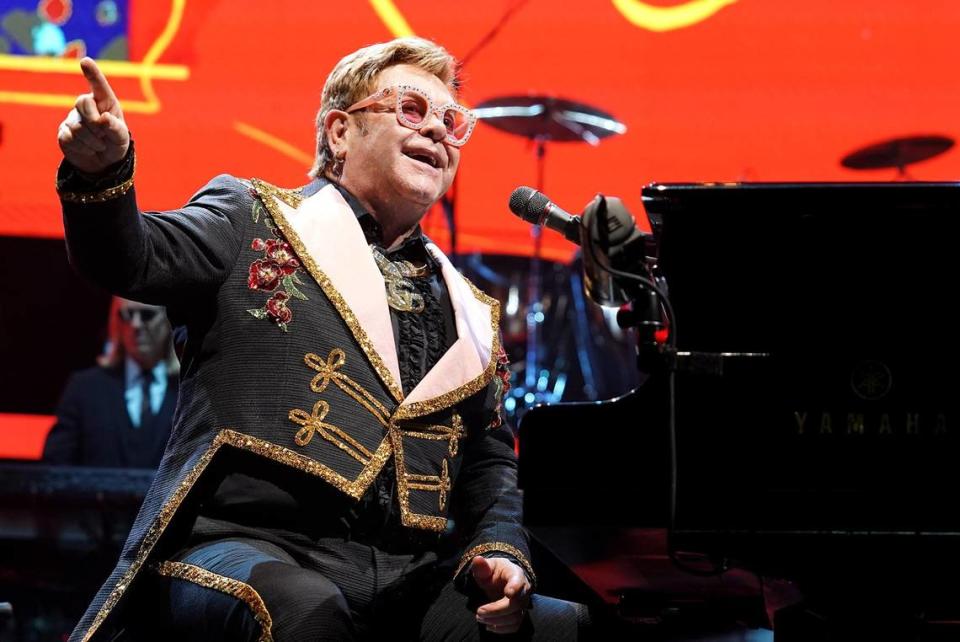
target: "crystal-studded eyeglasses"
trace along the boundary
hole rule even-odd
[[[396,96],[395,113],[400,124],[415,130],[421,129],[428,122],[428,116],[431,112],[436,114],[446,128],[446,142],[457,147],[463,146],[469,138],[476,123],[476,116],[467,108],[455,103],[450,103],[439,106],[435,106],[431,99],[420,89],[406,85],[398,85],[382,89],[348,107],[345,111],[351,113],[358,111],[392,96]]]

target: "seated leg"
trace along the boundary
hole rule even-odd
[[[285,551],[270,543],[251,539],[232,538],[209,542],[190,549],[159,565],[158,572],[169,579],[168,599],[173,631],[171,637],[179,642],[200,641],[240,641],[349,640],[354,636],[350,610],[339,588],[320,573],[300,567]]]

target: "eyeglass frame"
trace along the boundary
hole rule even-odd
[[[414,86],[398,84],[384,88],[355,103],[343,111],[349,114],[364,109],[394,94],[394,112],[399,123],[408,128],[418,131],[423,128],[428,121],[426,115],[420,123],[413,123],[406,119],[402,112],[400,97],[407,91],[412,91],[427,100],[428,114],[433,113],[443,122],[442,114],[448,109],[452,109],[461,113],[467,118],[467,130],[462,139],[455,139],[450,132],[446,132],[445,141],[454,147],[462,147],[468,141],[477,122],[477,116],[469,109],[455,102],[446,103],[437,107],[430,97],[422,90]]]

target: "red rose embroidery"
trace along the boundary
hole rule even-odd
[[[249,265],[248,284],[249,289],[275,293],[261,307],[248,309],[247,313],[258,319],[269,319],[285,332],[289,331],[287,326],[292,318],[292,310],[287,306],[291,299],[308,300],[308,297],[297,287],[304,285],[297,273],[302,270],[302,266],[291,245],[284,240],[281,232],[253,190],[251,193],[255,198],[252,208],[252,216],[254,223],[262,223],[268,227],[275,238],[253,238],[250,244],[250,250],[263,253],[262,257],[255,260]]]
[[[509,359],[504,349],[501,347],[498,354],[497,360],[496,375],[500,378],[502,382],[501,397],[506,396],[510,389],[510,380],[511,374],[509,368]]]
[[[300,264],[291,246],[285,241],[273,239],[268,239],[264,244],[267,258],[276,262],[285,275],[291,274],[299,268]]]
[[[267,316],[279,324],[284,325],[288,324],[292,318],[292,312],[287,306],[287,302],[290,298],[289,295],[282,291],[278,291],[266,302],[266,306]]]
[[[488,428],[495,429],[503,425],[503,401],[510,389],[510,380],[511,374],[509,368],[509,359],[502,345],[497,356],[497,363],[495,373],[497,380],[496,405],[493,419]]]
[[[248,280],[248,287],[252,289],[259,289],[269,291],[276,289],[285,273],[281,267],[277,262],[266,259],[258,259],[250,265]]]

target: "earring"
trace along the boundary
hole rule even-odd
[[[345,161],[345,154],[339,154],[334,157],[333,164],[330,171],[336,181],[339,182],[342,175],[343,170]]]

